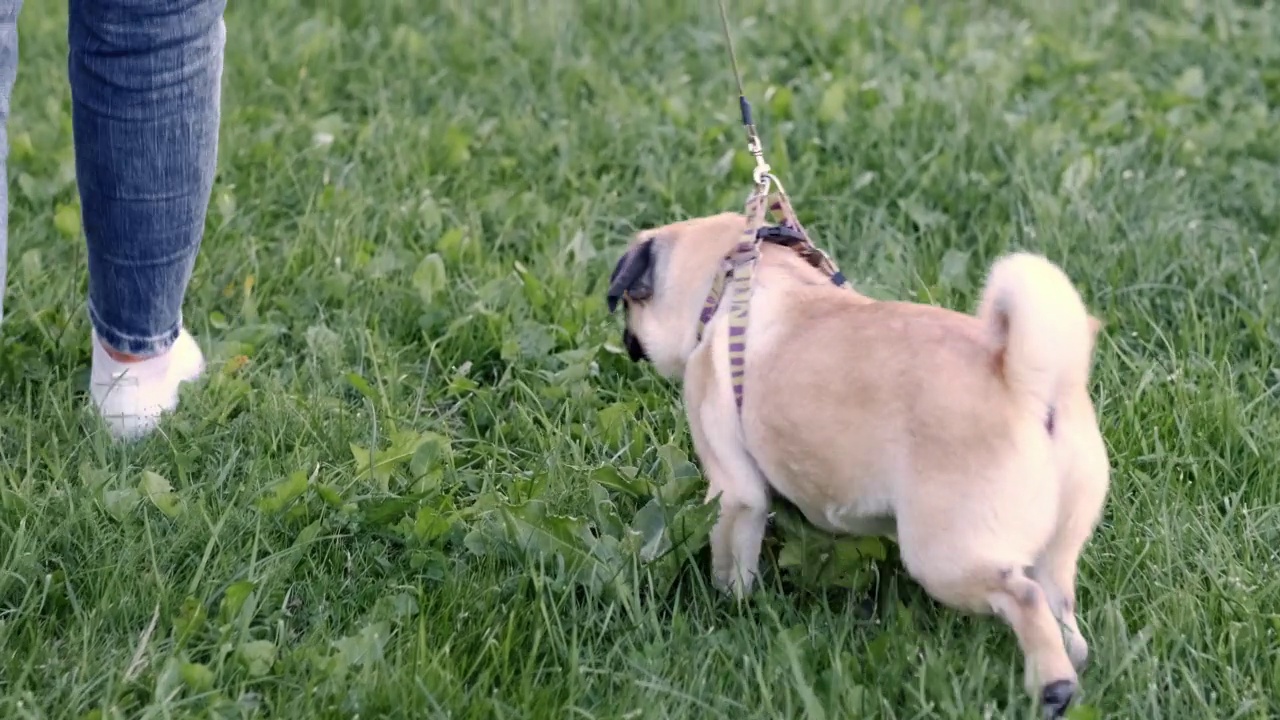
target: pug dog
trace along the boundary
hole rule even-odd
[[[724,259],[746,230],[747,217],[727,212],[638,232],[613,270],[607,297],[610,312],[625,304],[624,344],[632,360],[649,362],[663,377],[680,381],[694,448],[709,484],[706,501],[719,500],[719,515],[710,540],[715,583],[740,596],[752,590],[772,492],[789,500],[812,524],[829,532],[893,537],[908,574],[939,602],[963,612],[997,615],[1012,628],[1025,659],[1026,689],[1050,717],[1062,717],[1074,696],[1089,649],[1076,620],[1077,560],[1100,519],[1110,482],[1109,460],[1087,386],[1100,325],[1063,271],[1042,256],[1020,252],[1000,258],[991,266],[976,315],[910,302],[878,301],[838,286],[789,247],[762,242],[749,301],[741,409],[732,389],[726,298],[699,333],[700,312]]]

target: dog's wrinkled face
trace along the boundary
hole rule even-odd
[[[611,275],[608,293],[608,305],[610,313],[615,312],[620,301],[626,305],[629,318],[631,304],[649,300],[653,294],[653,279],[654,275],[653,258],[653,238],[643,240],[629,248],[616,265]],[[636,336],[632,333],[628,322],[623,331],[623,343],[631,360],[635,362],[641,362],[648,359],[643,346]]]
[[[619,260],[612,271],[607,297],[609,312],[614,313],[621,302],[627,320],[621,337],[632,362],[641,362],[649,360],[643,344],[630,328],[634,307],[653,298],[654,260],[654,241],[653,237],[639,236]]]
[[[649,361],[663,377],[676,378],[682,376],[685,362],[696,345],[698,316],[722,257],[730,250],[744,228],[745,219],[741,214],[725,213],[720,215],[684,221],[640,232],[617,263],[611,274],[607,296],[609,312],[614,312],[620,304],[624,306],[626,318],[622,339],[630,358],[637,362]]]

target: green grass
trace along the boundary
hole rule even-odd
[[[13,101],[11,272],[0,346],[0,717],[434,717],[513,718],[1031,717],[1013,635],[997,621],[966,619],[931,602],[879,543],[834,543],[792,522],[770,532],[762,591],[741,607],[710,589],[700,483],[676,389],[619,354],[619,319],[606,314],[602,286],[628,234],[639,227],[741,207],[750,177],[714,2],[232,1],[219,176],[186,314],[213,367],[157,436],[136,447],[112,446],[84,408],[89,348],[65,68],[65,3],[28,0],[20,20],[22,61]],[[1010,248],[1034,248],[1062,264],[1106,325],[1093,388],[1115,472],[1105,519],[1082,561],[1082,622],[1093,649],[1078,718],[1264,718],[1280,714],[1280,324],[1280,6],[1254,2],[858,2],[774,0],[730,3],[738,50],[768,151],[811,231],[864,292],[970,309],[987,264]]]

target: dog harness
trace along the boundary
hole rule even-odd
[[[747,226],[741,239],[723,259],[701,312],[697,328],[697,340],[701,342],[705,328],[720,306],[727,286],[729,293],[728,328],[728,346],[732,386],[737,410],[741,412],[744,392],[745,358],[750,297],[752,290],[755,265],[760,256],[760,242],[769,242],[791,248],[811,265],[825,273],[837,287],[851,288],[848,281],[827,254],[813,244],[797,219],[781,183],[769,173],[769,168],[761,161],[756,171],[757,187],[746,203]],[[766,207],[782,216],[778,225],[765,225]],[[768,192],[770,184],[778,185],[778,193],[772,200]],[[753,154],[760,160],[758,145],[752,143]]]

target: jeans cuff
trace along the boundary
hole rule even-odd
[[[106,324],[90,302],[88,308],[91,325],[99,340],[108,348],[118,353],[144,357],[158,356],[168,351],[179,335],[182,325],[181,315],[173,328],[161,334],[149,337],[142,337],[125,334],[110,327]]]

